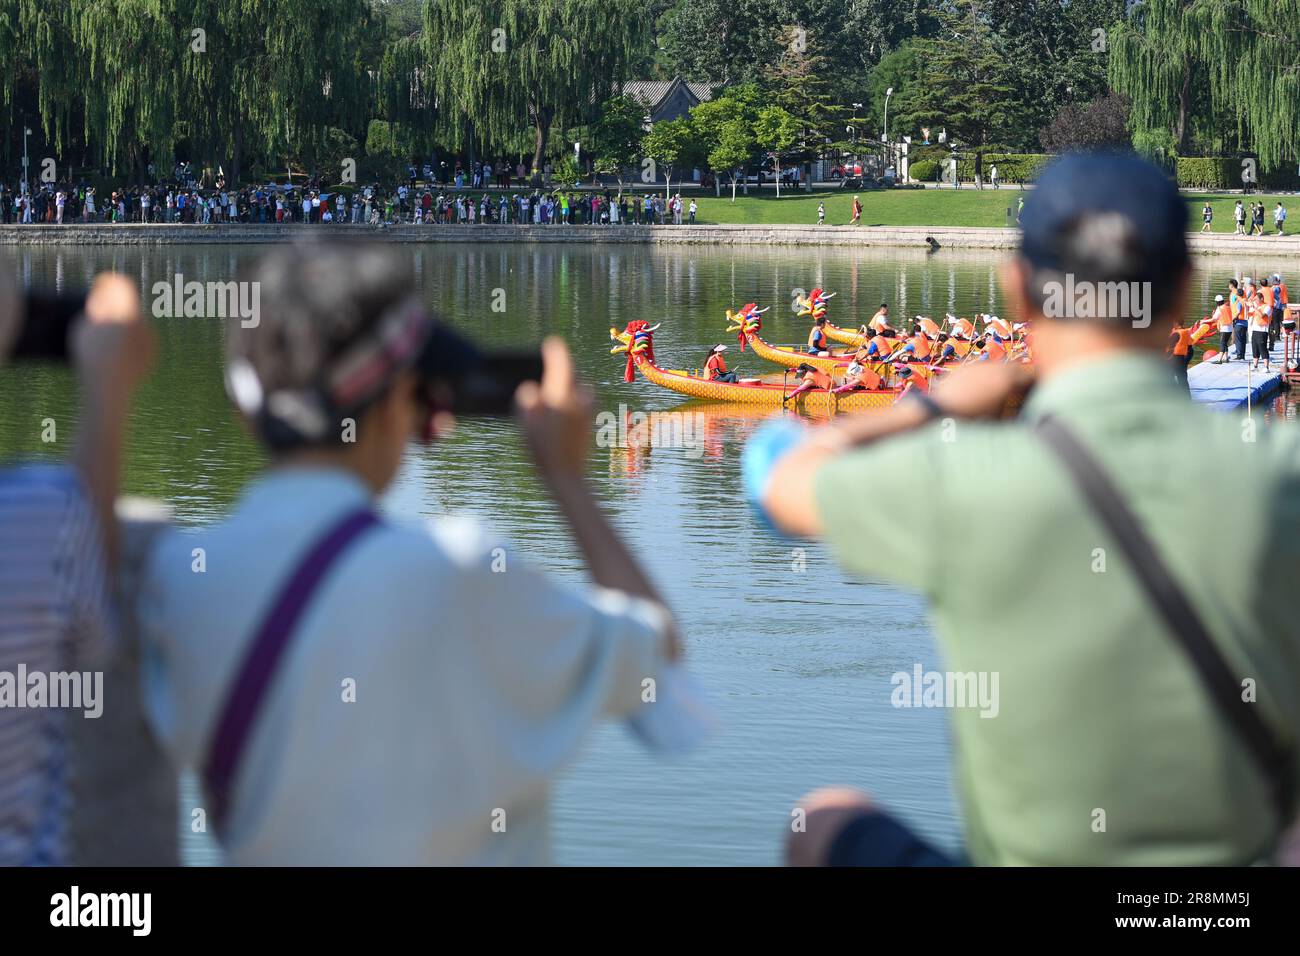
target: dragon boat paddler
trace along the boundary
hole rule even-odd
[[[869,329],[874,332],[879,333],[888,330],[895,331],[889,321],[888,312],[888,307],[886,303],[882,303],[879,309],[867,324]]]
[[[833,394],[840,395],[862,390],[875,390],[881,388],[883,383],[882,377],[868,366],[869,359],[866,346],[855,351],[854,357],[846,372],[846,382],[842,385],[833,389]]]
[[[896,377],[902,385],[901,396],[914,392],[929,392],[930,382],[923,376],[914,374],[913,370],[909,364],[900,362],[893,366]]]
[[[879,332],[872,336],[866,346],[865,358],[872,361],[882,362],[887,361],[899,344],[891,329],[889,333]]]
[[[956,333],[950,334],[942,331],[937,337],[936,346],[936,355],[931,364],[937,366],[961,363],[971,353],[973,346],[970,341],[960,338]]]
[[[797,367],[796,376],[800,381],[798,387],[786,397],[785,402],[789,402],[802,394],[818,389],[829,392],[833,389],[834,383],[831,375],[805,363]]]
[[[917,322],[912,329],[912,333],[901,345],[890,358],[896,361],[907,361],[928,362],[932,355],[931,342],[924,329]]]
[[[711,348],[705,366],[705,380],[710,381],[736,383],[738,379],[737,372],[728,370],[722,354],[728,347],[724,344],[718,343]]]
[[[829,341],[825,332],[826,320],[824,315],[816,318],[808,338],[808,350],[810,354],[824,357],[829,355]]]

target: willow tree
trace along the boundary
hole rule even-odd
[[[78,94],[82,101],[87,142],[94,143],[104,164],[116,170],[128,165],[141,174],[147,157],[170,159],[176,137],[177,81],[181,69],[182,37],[173,0],[82,0],[72,17],[71,38],[82,76]]]
[[[579,125],[623,83],[630,65],[648,44],[649,26],[642,0],[498,0],[493,4],[474,0],[426,0],[424,15],[425,56],[432,71],[433,85],[451,144],[461,146],[468,140],[467,129],[471,124],[479,137],[491,146],[503,146],[523,127],[531,127],[534,135],[533,169],[540,170],[553,126]]]
[[[1145,0],[1109,32],[1111,86],[1131,100],[1135,138],[1167,134],[1181,154],[1187,151],[1196,82],[1207,83],[1209,103],[1215,115],[1236,116],[1238,137],[1256,153],[1264,170],[1273,169],[1300,156],[1300,4],[1297,0]]]
[[[330,126],[361,127],[371,95],[368,74],[360,58],[361,39],[369,21],[369,6],[362,0],[175,0],[184,34],[182,104],[193,123],[195,146],[211,158],[230,158],[232,179],[238,180],[246,154],[252,149],[272,159],[320,149]]]
[[[68,142],[71,121],[84,77],[78,58],[74,55],[72,35],[74,14],[72,5],[51,3],[46,0],[3,0],[0,4],[0,56],[4,64],[4,101],[11,113],[17,98],[35,104],[45,138],[59,150]]]

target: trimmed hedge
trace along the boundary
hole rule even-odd
[[[986,182],[993,166],[997,166],[1000,183],[1022,183],[1032,181],[1053,157],[1047,154],[1026,154],[1003,151],[985,151],[983,155],[983,168]],[[922,157],[912,161],[909,168],[909,175],[914,181],[927,182],[940,181],[950,164],[952,154],[927,148]],[[974,153],[965,153],[958,160],[958,174],[961,182],[974,182]]]
[[[909,167],[909,175],[911,179],[920,182],[930,182],[937,181],[940,169],[940,165],[938,161],[930,159],[923,159],[912,163]]]
[[[1216,191],[1227,189],[1238,189],[1242,187],[1241,174],[1242,168],[1239,160],[1226,157],[1178,157],[1176,161],[1176,177],[1179,186],[1183,188]]]
[[[1177,162],[1177,181],[1180,188],[1215,191],[1243,189],[1247,185],[1242,178],[1246,156],[1230,157],[1178,157]],[[1300,178],[1295,169],[1288,166],[1272,170],[1266,174],[1257,170],[1258,181],[1252,185],[1257,189],[1300,189]]]
[[[1043,167],[1055,157],[1048,154],[1027,154],[988,152],[983,154],[983,175],[987,182],[993,166],[998,166],[999,182],[1010,183],[1024,183],[1034,180]],[[973,182],[975,174],[975,158],[973,154],[966,154],[959,160],[958,173],[961,180]]]
[[[1212,191],[1239,190],[1243,188],[1243,163],[1248,157],[1178,157],[1176,174],[1178,185],[1184,189]],[[1006,183],[1024,183],[1034,180],[1045,165],[1055,157],[1049,154],[1027,154],[1004,152],[985,152],[984,157],[984,174],[987,181],[993,166],[997,166],[1000,181]],[[1300,190],[1300,175],[1294,167],[1285,166],[1266,173],[1259,171],[1255,189]],[[946,155],[942,158],[920,158],[911,163],[909,172],[912,179],[919,182],[940,181],[951,160]],[[959,159],[958,172],[961,182],[974,182],[974,154],[965,154]]]

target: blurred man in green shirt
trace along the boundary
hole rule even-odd
[[[865,576],[893,580],[923,592],[932,604],[936,635],[950,675],[985,678],[999,698],[992,707],[949,700],[968,861],[978,864],[1246,864],[1279,853],[1284,830],[1294,819],[1295,736],[1300,724],[1300,634],[1289,597],[1300,559],[1300,436],[1291,425],[1269,426],[1196,408],[1169,378],[1162,358],[1170,322],[1185,316],[1191,268],[1179,195],[1163,174],[1138,158],[1096,154],[1067,157],[1046,172],[1024,207],[1022,249],[1005,267],[1003,285],[1014,309],[1033,322],[1035,367],[987,363],[957,370],[928,397],[909,398],[888,411],[811,429],[779,455],[752,492],[775,525],[791,534],[826,538],[844,565]],[[1046,418],[1063,426],[1109,478],[1154,552],[1184,596],[1241,700],[1217,701],[1178,628],[1162,615],[1111,525],[1101,521],[1076,473],[1045,438]],[[807,827],[789,838],[788,857],[797,864],[942,864],[960,861],[930,847],[855,790],[811,793],[802,803]],[[1096,309],[1058,295],[1061,281],[1075,289],[1114,282],[1132,285],[1128,308]],[[1268,767],[1241,733],[1234,707],[1250,708],[1282,757]],[[925,501],[882,524],[869,499]],[[1226,523],[1216,505],[1229,495],[1235,504]]]

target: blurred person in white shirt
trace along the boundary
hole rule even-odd
[[[281,250],[258,265],[262,317],[255,328],[232,330],[228,382],[237,404],[270,453],[270,468],[249,487],[229,517],[197,533],[174,533],[154,554],[146,579],[147,695],[156,730],[179,763],[202,773],[205,809],[232,864],[543,864],[549,861],[548,794],[553,779],[602,717],[636,717],[645,687],[678,652],[670,616],[645,575],[600,512],[585,479],[592,420],[589,395],[576,384],[567,348],[556,339],[544,343],[544,381],[522,385],[515,401],[535,464],[582,553],[596,587],[570,588],[527,566],[463,517],[440,520],[423,529],[371,520],[337,556],[309,596],[259,705],[244,702],[253,646],[266,634],[269,609],[279,604],[318,543],[373,507],[396,473],[409,440],[431,417],[414,367],[432,322],[415,297],[410,273],[384,248],[333,247]],[[231,757],[225,727],[247,725],[237,757]],[[449,424],[443,413],[433,417],[435,434]],[[354,422],[354,442],[339,438]]]

